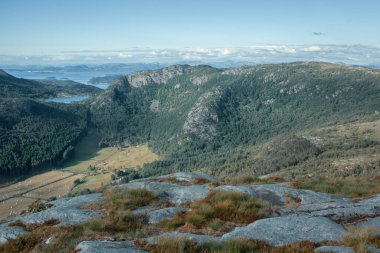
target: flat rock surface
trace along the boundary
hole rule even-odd
[[[29,213],[25,215],[14,216],[7,220],[11,222],[18,220],[25,224],[39,224],[49,220],[55,219],[59,221],[58,226],[65,226],[77,224],[87,221],[89,219],[100,215],[101,213],[97,211],[82,209],[81,207],[87,204],[102,200],[104,196],[101,194],[89,194],[71,198],[65,198],[50,202],[53,206],[47,209],[40,212],[34,213]]]
[[[195,244],[200,244],[208,242],[216,241],[220,241],[223,239],[220,237],[211,236],[199,234],[182,233],[178,232],[168,232],[159,235],[143,239],[148,243],[153,244],[157,243],[163,240],[168,240],[176,238],[180,238],[188,240],[197,243]]]
[[[238,186],[230,185],[221,185],[217,187],[214,188],[214,190],[220,190],[237,192],[244,193],[248,194],[255,197],[269,202],[275,205],[284,205],[286,202],[285,195],[287,188],[285,187],[281,184],[265,184],[263,185],[242,185]]]
[[[312,217],[305,215],[287,215],[289,216],[278,217],[258,220],[246,226],[235,228],[233,231],[223,235],[222,239],[238,239],[243,238],[263,240],[273,246],[281,246],[290,243],[307,240],[312,242],[333,241],[340,241],[347,232],[341,225],[335,223],[327,218],[321,217]]]
[[[361,227],[361,228],[366,227],[373,228],[378,236],[380,236],[380,217],[376,217],[374,218],[368,218],[357,223],[356,226]]]
[[[0,225],[0,245],[5,243],[9,240],[7,239],[14,239],[18,237],[19,235],[26,234],[27,232],[24,228],[20,227],[12,226]]]
[[[353,204],[349,204],[351,205],[346,205],[328,209],[310,212],[309,211],[309,215],[314,216],[319,216],[328,217],[335,221],[348,221],[370,216],[380,215],[380,207],[370,206],[365,206]],[[298,212],[301,210],[297,210]]]
[[[210,191],[207,185],[197,185],[183,186],[179,185],[160,182],[147,182],[133,182],[121,185],[120,187],[124,188],[133,189],[146,189],[156,194],[159,198],[167,200],[174,204],[179,205],[185,202],[189,201],[193,201],[197,199],[201,199],[207,197]]]
[[[322,246],[315,249],[315,252],[320,252],[343,253],[355,253],[355,252],[352,247],[338,246]]]
[[[155,210],[147,214],[148,218],[148,222],[152,224],[157,223],[162,221],[171,219],[173,218],[175,213],[180,212],[185,212],[189,210],[190,209],[185,208],[175,207],[167,207],[169,208],[164,208]]]
[[[352,203],[347,199],[330,194],[325,193],[315,192],[310,190],[292,189],[288,189],[287,192],[291,198],[299,199],[301,205],[305,205],[319,203],[328,203],[345,204]]]
[[[373,245],[367,245],[367,247],[368,253],[380,253],[380,248],[378,248]]]
[[[376,194],[378,195],[375,195],[369,198],[363,200],[359,202],[358,203],[358,204],[365,205],[369,205],[380,206],[380,194]]]
[[[147,251],[140,250],[135,248],[131,242],[125,241],[120,242],[112,241],[83,241],[77,245],[76,250],[81,253],[147,253]]]

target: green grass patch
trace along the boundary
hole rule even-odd
[[[357,197],[361,197],[370,196],[376,194],[380,192],[380,176],[373,179],[353,178],[336,178],[318,177],[316,178],[302,178],[292,183],[292,187],[299,189],[305,189],[332,194],[340,196],[353,198]]]

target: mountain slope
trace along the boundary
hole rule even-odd
[[[80,83],[70,80],[47,79],[35,79],[40,83],[45,84],[47,88],[54,90],[56,94],[60,96],[65,95],[85,95],[92,96],[101,93],[103,90],[97,87]]]
[[[184,170],[204,168],[212,169],[215,175],[234,166],[240,169],[258,166],[251,163],[243,164],[250,152],[245,151],[259,146],[279,135],[296,134],[309,129],[355,121],[371,121],[379,118],[380,104],[380,75],[378,71],[365,68],[355,68],[325,63],[298,63],[262,65],[225,69],[217,69],[207,66],[174,65],[157,71],[146,71],[133,74],[122,79],[92,101],[90,107],[93,114],[94,124],[103,130],[105,144],[124,141],[135,143],[148,140],[151,146],[159,153],[166,155],[166,159],[146,167],[147,174],[176,170]]]
[[[78,83],[68,80],[53,80],[49,79],[39,80],[31,80],[20,78],[15,77],[9,74],[2,70],[0,70],[0,97],[14,98],[17,97],[26,97],[36,99],[47,98],[65,95],[92,95],[99,94],[102,90],[96,87],[82,84]]]
[[[48,105],[37,102],[30,99],[20,98],[0,98],[0,174],[4,177],[10,177],[22,175],[47,165],[56,164],[68,158],[72,151],[72,147],[84,134],[87,127],[86,110],[76,106],[55,104]]]

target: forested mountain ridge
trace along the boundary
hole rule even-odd
[[[71,86],[61,87],[51,84],[44,84],[36,81],[18,78],[8,74],[4,71],[0,71],[0,175],[13,177],[14,176],[23,175],[35,169],[59,163],[67,159],[72,155],[75,143],[85,134],[87,128],[89,117],[87,110],[84,106],[59,104],[55,103],[45,103],[41,101],[44,98],[55,96],[64,90],[75,92],[75,88]],[[99,92],[97,88],[93,87],[96,89],[91,89],[91,93]]]
[[[380,104],[380,75],[378,71],[365,68],[357,68],[327,63],[311,62],[295,62],[297,63],[259,65],[225,69],[218,69],[207,66],[176,65],[156,71],[145,71],[126,76],[103,93],[91,101],[90,109],[93,115],[93,123],[103,132],[104,144],[126,141],[133,143],[148,141],[153,149],[167,158],[145,168],[146,174],[182,170],[187,170],[203,168],[216,174],[231,168],[251,168],[252,175],[258,173],[257,166],[266,167],[252,161],[252,147],[257,147],[277,136],[299,134],[307,130],[350,122],[372,121],[379,118]],[[269,173],[283,167],[275,165],[267,167]],[[266,174],[262,169],[259,174]]]

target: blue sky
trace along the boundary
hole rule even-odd
[[[168,60],[161,55],[170,56],[171,61],[182,60],[193,56],[188,53],[195,54],[194,59],[202,58],[199,53],[212,52],[221,56],[230,55],[232,59],[241,57],[244,52],[265,48],[264,55],[276,47],[283,53],[317,52],[347,48],[340,53],[347,55],[354,50],[356,55],[348,58],[359,57],[358,50],[363,49],[365,61],[375,61],[380,43],[380,1],[376,0],[237,0],[230,1],[194,0],[189,1],[173,0],[54,0],[0,0],[0,22],[1,26],[0,43],[0,61],[24,63],[33,59],[47,62],[74,61],[135,61],[139,59],[146,61]],[[317,50],[302,50],[302,48],[313,48]]]

